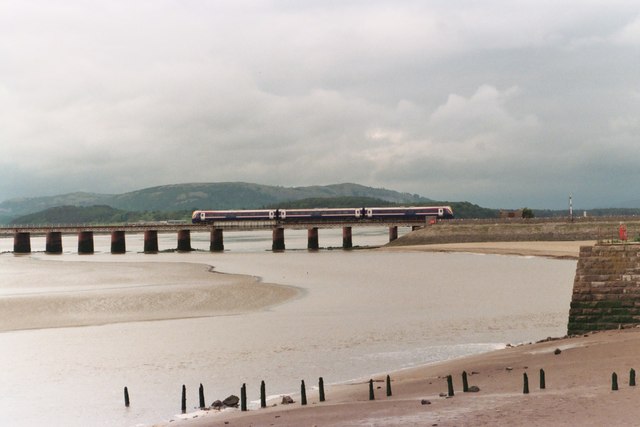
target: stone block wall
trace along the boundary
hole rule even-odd
[[[624,328],[640,324],[640,244],[598,244],[594,246],[585,246],[581,247],[575,275],[568,327],[568,335],[574,335],[591,331]]]

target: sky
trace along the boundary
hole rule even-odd
[[[0,0],[0,200],[83,191],[114,194],[165,184],[239,181],[290,187],[349,182],[413,193],[437,200],[466,201],[493,208],[533,208],[566,209],[571,194],[574,208],[613,207],[640,201],[640,51],[640,7],[636,1],[548,0],[425,1],[341,0],[310,1],[174,0]]]

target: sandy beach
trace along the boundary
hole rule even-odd
[[[380,250],[391,251],[410,251],[433,252],[466,252],[488,254],[510,255],[523,256],[538,256],[565,259],[578,259],[579,251],[580,246],[593,246],[597,241],[553,241],[549,242],[541,241],[521,241],[519,242],[488,242],[466,243],[432,244],[426,245],[404,246],[393,246],[381,248]]]
[[[640,328],[596,333],[575,337],[554,338],[541,342],[522,345],[492,352],[390,373],[393,396],[386,397],[385,374],[374,377],[375,401],[370,401],[368,380],[326,387],[327,402],[319,402],[317,388],[307,390],[308,406],[300,406],[300,395],[291,395],[297,403],[282,405],[278,396],[268,402],[268,408],[244,412],[235,409],[202,411],[186,415],[186,419],[169,423],[174,426],[194,426],[203,427],[226,426],[483,426],[539,425],[544,426],[626,426],[637,425],[639,389],[630,385],[630,370],[638,367],[637,351],[640,346]],[[510,242],[436,245],[390,249],[417,251],[453,251],[567,258],[577,258],[579,247],[595,242]],[[462,371],[467,372],[469,386],[478,386],[479,392],[462,392]],[[447,375],[453,378],[454,396],[448,396]],[[612,375],[615,371],[620,390],[612,391]],[[540,388],[540,369],[545,373],[545,389]],[[524,393],[524,373],[528,376],[529,393]]]
[[[204,410],[191,420],[170,423],[175,426],[390,426],[503,426],[526,425],[551,426],[637,426],[639,388],[629,386],[629,369],[638,367],[637,350],[640,346],[640,329],[596,333],[584,336],[525,345],[408,370],[392,373],[392,396],[387,398],[384,377],[375,377],[375,401],[369,401],[368,382],[341,385],[327,388],[327,401],[320,404],[316,390],[307,393],[309,404],[303,408],[298,402],[300,396],[292,396],[296,402],[243,413],[236,410],[206,414]],[[468,373],[469,385],[480,387],[478,392],[463,393],[461,375],[464,370]],[[448,397],[447,375],[453,375],[454,397]],[[619,391],[612,391],[611,376],[615,371],[618,376]],[[545,371],[545,389],[540,389],[539,370]],[[529,393],[524,395],[524,372],[528,375]]]

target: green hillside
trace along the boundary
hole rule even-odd
[[[356,197],[369,197],[393,203],[416,204],[430,203],[430,200],[417,195],[347,183],[323,186],[297,187],[283,187],[237,182],[224,182],[222,183],[196,183],[159,186],[116,195],[88,193],[73,193],[55,196],[12,199],[0,203],[0,218],[5,223],[16,217],[45,210],[53,207],[68,206],[90,206],[103,205],[126,211],[160,211],[164,212],[189,211],[196,209],[254,209],[289,201],[313,198]]]
[[[120,224],[144,221],[181,220],[190,221],[191,217],[191,212],[164,212],[156,211],[134,212],[129,212],[102,205],[83,207],[73,206],[63,206],[50,208],[39,212],[18,217],[12,220],[11,224],[19,224],[48,225],[53,224],[62,225],[85,224]]]

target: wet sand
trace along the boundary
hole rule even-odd
[[[386,397],[384,377],[375,377],[375,401],[369,401],[368,381],[326,388],[327,402],[319,403],[317,390],[307,392],[309,404],[303,408],[299,403],[299,396],[292,396],[297,403],[272,407],[242,413],[237,410],[191,414],[198,418],[170,423],[174,426],[212,427],[233,426],[464,426],[503,426],[526,425],[553,426],[637,426],[640,387],[629,387],[630,368],[638,368],[637,350],[640,346],[640,329],[596,333],[584,336],[520,346],[408,370],[392,373],[392,397]],[[480,392],[463,393],[461,375],[464,370],[468,373],[469,386],[479,386]],[[448,397],[446,375],[453,375],[454,397]],[[618,376],[619,391],[612,391],[611,376],[615,371]],[[539,369],[545,370],[545,389],[540,389]],[[529,394],[524,394],[524,373],[528,374]]]
[[[21,258],[9,255],[0,259],[0,263],[12,262],[12,280],[4,280],[0,287],[0,331],[98,325],[112,323],[189,318],[235,314],[258,310],[284,302],[300,294],[296,288],[264,283],[250,276],[215,273],[210,266],[190,263],[72,262],[44,261],[25,257]],[[48,285],[50,275],[56,275],[55,282],[66,284],[58,287]],[[20,268],[24,269],[25,274],[20,274]],[[87,283],[86,276],[92,279]]]
[[[266,409],[243,412],[233,409],[220,412],[213,410],[187,414],[187,419],[170,423],[174,426],[216,427],[221,426],[444,426],[501,426],[524,425],[567,426],[637,425],[640,388],[630,386],[630,369],[639,367],[637,353],[640,343],[640,328],[627,330],[609,331],[512,347],[493,352],[390,373],[392,380],[392,397],[386,397],[384,375],[375,377],[375,401],[369,400],[368,378],[357,382],[326,387],[327,402],[319,402],[317,389],[307,391],[309,404],[303,407],[299,404],[300,396],[292,396],[297,403],[282,406],[279,398],[272,399]],[[450,251],[567,258],[577,258],[580,246],[591,245],[596,242],[508,242],[434,245],[385,249],[396,251]],[[478,392],[462,392],[462,371],[468,372],[469,385],[480,387]],[[446,375],[453,375],[455,396],[448,397]],[[620,390],[612,391],[612,375],[616,371]],[[544,369],[546,388],[540,389],[540,369]],[[524,393],[524,373],[528,376],[529,394]]]

